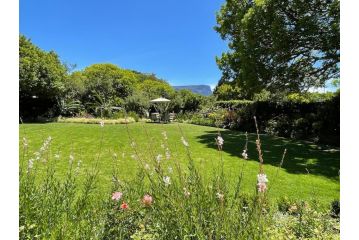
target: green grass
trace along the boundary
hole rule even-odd
[[[56,161],[56,167],[60,173],[65,174],[71,152],[75,162],[82,160],[82,169],[92,168],[98,160],[100,172],[99,177],[100,190],[106,193],[111,187],[112,171],[114,167],[113,154],[117,154],[120,163],[116,166],[122,181],[133,177],[136,171],[137,162],[131,156],[133,152],[125,125],[105,125],[104,129],[98,125],[63,123],[49,123],[47,124],[20,124],[20,141],[25,136],[28,140],[28,151],[24,154],[20,143],[20,165],[28,161],[41,146],[43,141],[49,136],[53,138],[49,155],[52,159],[56,153],[60,155],[60,159]],[[307,200],[314,199],[326,205],[335,199],[339,199],[339,151],[329,151],[311,143],[261,135],[262,145],[264,156],[264,169],[269,179],[270,193],[271,198],[275,199],[284,196],[291,198]],[[245,142],[245,137],[243,133],[235,131],[221,130],[224,141],[223,153],[224,169],[228,177],[229,182],[234,184],[243,167],[244,178],[242,186],[242,192],[255,193],[256,176],[258,171],[257,153],[255,147],[255,135],[249,134],[249,160],[242,160],[241,155]],[[164,151],[160,146],[163,139],[161,132],[165,130],[168,136],[172,157],[169,161],[163,160],[167,166],[175,167],[173,161],[179,161],[184,168],[187,164],[186,151],[180,140],[181,135],[177,124],[168,124],[164,125],[147,123],[134,123],[127,125],[131,137],[136,141],[136,148],[148,158],[151,152],[155,155],[160,153],[164,156]],[[190,145],[191,154],[200,171],[204,173],[209,178],[213,171],[217,171],[220,160],[220,156],[215,144],[216,128],[186,124],[179,124]],[[284,148],[287,148],[288,152],[281,170],[277,167],[281,159]]]

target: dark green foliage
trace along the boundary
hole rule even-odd
[[[331,216],[337,218],[341,217],[340,216],[340,201],[338,200],[336,200],[332,202],[331,207]]]
[[[340,51],[339,40],[339,0],[333,0],[326,1],[316,0],[303,1],[299,0],[290,1],[270,0],[252,1],[248,0],[227,0],[217,15],[217,25],[215,29],[228,44],[230,50],[217,59],[217,64],[222,72],[222,76],[219,86],[225,83],[233,83],[240,88],[247,97],[252,98],[254,94],[264,89],[274,92],[296,92],[307,89],[312,86],[323,86],[326,81],[339,76]]]
[[[57,99],[62,96],[65,91],[65,81],[67,77],[67,69],[65,65],[61,63],[56,53],[52,51],[46,52],[37,47],[28,39],[24,36],[20,34],[19,45],[19,85],[20,115],[23,119],[27,119],[46,114],[50,117],[49,115],[54,115],[58,114],[56,110]],[[52,114],[48,113],[52,109]]]
[[[127,97],[124,101],[124,109],[128,112],[134,112],[138,114],[138,115],[142,117],[146,117],[147,116],[150,105],[150,100],[143,92],[137,91],[139,92],[136,92],[132,95]]]
[[[261,125],[261,131],[276,136],[289,137],[297,139],[310,139],[317,142],[339,146],[340,122],[340,95],[338,93],[323,101],[317,101],[318,97],[313,101],[296,101],[290,100],[278,102],[266,101],[233,100],[229,101],[217,101],[213,107],[204,112],[194,113],[187,115],[180,115],[179,118],[182,121],[188,120],[188,122],[201,125],[212,126],[218,126],[243,131],[254,132],[255,129],[252,123],[254,115],[256,116]]]

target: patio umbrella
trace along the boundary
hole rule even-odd
[[[166,113],[170,100],[162,97],[156,99],[154,99],[150,101],[152,104],[153,102],[156,108],[160,113],[162,115],[161,118],[162,119],[164,118],[163,114]]]
[[[149,102],[153,103],[163,103],[170,102],[170,100],[162,97],[156,99],[154,99]]]

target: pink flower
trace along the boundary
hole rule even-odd
[[[142,202],[145,206],[149,206],[152,205],[153,200],[152,196],[151,196],[147,194],[145,195],[144,196],[142,200]]]
[[[258,192],[265,192],[267,188],[266,183],[265,182],[261,182],[257,184]]]
[[[124,202],[123,202],[120,207],[121,209],[125,210],[129,208],[128,204]]]
[[[112,200],[119,201],[121,198],[123,194],[121,193],[123,192],[116,192],[112,193]]]

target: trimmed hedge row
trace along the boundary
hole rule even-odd
[[[255,128],[253,121],[253,116],[256,116],[262,132],[277,136],[288,137],[298,139],[306,139],[325,144],[339,146],[340,134],[340,98],[339,94],[326,101],[316,102],[311,102],[307,103],[303,102],[285,101],[281,102],[261,101],[256,102],[250,101],[222,101],[216,102],[215,107],[226,110],[222,117],[222,125],[227,128],[243,131],[254,132]],[[201,124],[202,120],[199,120],[198,114],[189,121],[195,124]],[[208,118],[208,114],[204,114],[203,118]],[[208,125],[208,120],[205,124]]]

